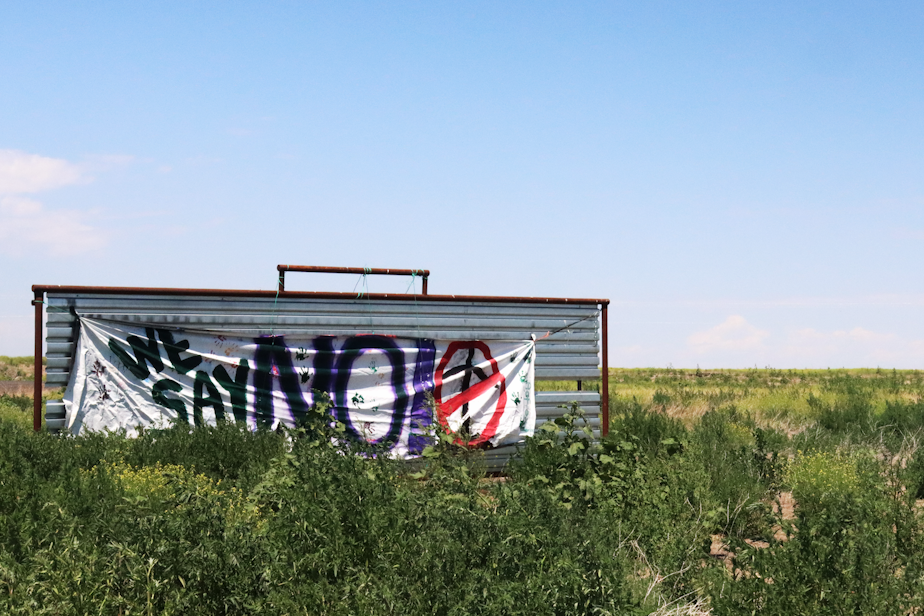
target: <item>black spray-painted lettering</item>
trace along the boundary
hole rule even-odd
[[[431,410],[427,407],[426,394],[433,390],[433,376],[436,350],[434,340],[419,338],[416,342],[416,358],[411,387],[414,395],[409,402],[406,387],[407,375],[404,352],[391,337],[373,335],[348,337],[339,350],[335,348],[336,336],[319,336],[312,342],[316,352],[313,363],[314,377],[314,389],[328,394],[334,403],[333,413],[344,425],[348,434],[354,438],[367,440],[365,436],[352,425],[349,414],[348,387],[353,364],[364,351],[379,350],[385,353],[392,367],[392,378],[391,385],[395,398],[393,414],[387,433],[373,443],[391,446],[399,436],[406,417],[410,413],[410,433],[408,445],[410,454],[418,454],[431,442],[427,432],[433,421]]]
[[[134,360],[127,351],[117,340],[110,338],[108,345],[111,350],[138,380],[146,380],[150,375],[148,364],[158,373],[164,370],[164,365],[161,359],[154,329],[146,328],[147,341],[142,341],[138,336],[130,335],[126,339],[134,354]]]
[[[220,365],[216,366],[213,371],[213,376],[220,386],[229,392],[235,422],[243,424],[246,423],[247,414],[246,399],[248,379],[250,368],[249,364],[246,359],[241,359],[236,371],[234,380],[232,381],[226,369]]]
[[[255,396],[255,412],[257,425],[270,426],[274,418],[273,397],[273,379],[277,378],[287,402],[293,423],[301,419],[306,415],[308,406],[299,382],[299,378],[295,370],[289,350],[285,344],[284,336],[262,336],[255,339],[256,344],[254,380]]]
[[[173,333],[170,330],[158,329],[157,332],[164,345],[168,357],[175,371],[183,374],[187,374],[198,366],[202,362],[202,358],[197,355],[190,356],[184,359],[180,357],[180,353],[188,350],[190,346],[188,340],[174,341]]]
[[[155,383],[152,388],[152,398],[155,403],[159,405],[177,412],[181,420],[188,423],[188,416],[185,404],[183,401],[177,398],[168,398],[165,394],[166,391],[178,392],[182,391],[182,386],[178,383],[170,379],[165,378]]]
[[[224,406],[221,395],[218,389],[214,384],[208,374],[205,371],[197,370],[194,385],[194,402],[193,406],[194,416],[194,421],[196,426],[203,425],[202,407],[209,406],[213,408],[217,421],[221,421],[225,420]],[[203,397],[203,388],[208,393],[208,397]]]
[[[410,453],[418,455],[429,442],[428,428],[432,425],[433,417],[426,401],[427,393],[432,391],[436,349],[433,339],[418,339],[413,350],[417,355],[412,373],[405,364],[405,351],[393,337],[370,335],[347,337],[337,349],[337,336],[318,336],[313,342],[314,355],[310,367],[298,373],[283,335],[257,337],[253,371],[247,359],[240,358],[233,380],[224,365],[214,366],[211,376],[204,370],[196,370],[193,385],[193,421],[196,426],[204,425],[203,408],[212,407],[217,421],[227,420],[226,403],[219,386],[229,393],[234,422],[246,424],[248,416],[247,398],[250,384],[254,393],[254,418],[258,426],[269,427],[275,419],[274,396],[275,380],[284,397],[293,423],[297,423],[307,412],[311,400],[304,375],[311,375],[312,389],[328,394],[333,402],[332,415],[344,424],[349,435],[358,439],[369,439],[352,424],[349,413],[348,389],[355,361],[364,353],[374,351],[383,353],[391,366],[390,386],[394,397],[393,411],[386,434],[370,442],[391,447],[397,442],[409,417],[410,433],[408,443]],[[146,328],[147,341],[133,335],[126,338],[134,356],[114,338],[107,345],[134,376],[141,380],[149,379],[152,367],[157,374],[164,370],[165,365],[160,352],[157,337],[163,345],[170,365],[177,373],[188,375],[202,363],[203,358],[195,353],[183,358],[190,345],[188,340],[176,341],[171,330]],[[174,380],[163,378],[152,384],[151,393],[154,403],[176,412],[180,420],[189,423],[186,404],[179,397],[168,397],[167,392],[179,393],[184,388]],[[300,348],[295,352],[299,361],[308,358],[307,350]]]
[[[349,413],[347,394],[353,363],[364,351],[377,350],[384,352],[392,367],[392,379],[391,386],[394,397],[393,412],[387,433],[379,439],[372,440],[365,438],[371,444],[391,444],[397,441],[403,427],[407,411],[408,397],[405,385],[405,362],[404,353],[393,339],[385,336],[371,335],[350,338],[343,344],[334,372],[334,394],[333,398],[338,420],[343,423],[348,434],[354,438],[359,439],[365,437],[352,424]]]

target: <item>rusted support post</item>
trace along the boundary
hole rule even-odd
[[[422,294],[427,296],[428,292],[428,276],[424,275],[422,279]]]
[[[285,292],[285,270],[279,270],[278,288],[278,292]]]
[[[34,431],[39,432],[41,429],[41,424],[42,394],[43,390],[42,377],[42,331],[43,301],[44,293],[39,291],[35,291],[33,302],[35,319],[34,326],[35,335],[34,342],[34,352],[33,423]]]
[[[608,327],[607,318],[608,302],[602,304],[601,316],[602,322],[602,348],[601,413],[601,422],[602,420],[601,432],[602,436],[608,435],[609,429],[609,414],[608,357]]]

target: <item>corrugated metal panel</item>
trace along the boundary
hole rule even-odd
[[[63,401],[48,401],[46,404],[45,425],[47,430],[55,431],[63,429],[65,424],[65,409]]]
[[[310,334],[353,335],[363,333],[379,333],[405,337],[443,339],[522,340],[537,336],[536,380],[584,380],[600,378],[600,339],[598,306],[588,304],[530,303],[518,304],[484,301],[426,301],[403,300],[242,297],[212,297],[148,295],[131,296],[102,294],[49,292],[47,296],[47,386],[66,386],[75,349],[77,320],[75,315],[168,327],[234,332],[241,335],[280,334]],[[577,399],[587,411],[589,424],[599,433],[600,396],[595,392],[536,392],[538,421],[561,415],[558,405]],[[63,406],[51,405],[45,415],[48,428],[63,426]],[[489,454],[493,468],[511,452],[499,449]]]
[[[601,434],[600,429],[600,395],[596,392],[583,391],[577,392],[544,392],[540,391],[536,393],[537,427],[560,416],[566,411],[561,406],[567,406],[576,401],[585,412],[586,423],[591,429],[595,440],[599,440]],[[517,446],[508,446],[487,451],[485,455],[486,468],[491,472],[497,472],[501,470],[511,457],[516,454]]]

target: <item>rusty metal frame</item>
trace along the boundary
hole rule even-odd
[[[33,289],[34,293],[34,298],[32,302],[34,309],[35,318],[34,325],[35,329],[34,354],[33,413],[33,427],[36,432],[41,431],[41,417],[42,395],[43,391],[42,382],[42,338],[43,328],[42,319],[43,313],[42,309],[44,293]]]
[[[358,298],[355,293],[333,292],[285,291],[280,280],[280,287],[278,291],[260,290],[122,287],[51,285],[33,285],[35,313],[35,359],[33,423],[35,431],[41,430],[42,365],[42,307],[46,293],[64,293],[106,295],[131,295],[223,297],[349,299],[354,301],[371,300],[406,301],[409,294],[365,294]],[[598,298],[560,298],[538,297],[449,295],[416,295],[416,301],[451,302],[487,302],[502,303],[600,305],[602,335],[601,412],[601,434],[606,437],[609,427],[608,333],[607,310],[610,300]],[[428,270],[384,270],[392,275],[410,275],[411,271],[429,274]],[[330,270],[352,270],[338,273],[367,273],[361,268],[326,268]],[[308,267],[310,266],[279,266],[279,268],[290,267]],[[292,269],[286,271],[306,271]]]
[[[601,324],[602,330],[601,335],[602,339],[601,358],[602,367],[601,376],[601,436],[608,436],[609,426],[609,387],[608,344],[608,313],[607,315],[609,301],[605,300],[601,304]]]
[[[325,273],[371,275],[422,276],[422,295],[428,295],[428,279],[431,272],[427,269],[407,269],[373,268],[337,267],[319,266],[309,266],[280,264],[276,266],[279,273],[278,291],[285,291],[285,272]]]

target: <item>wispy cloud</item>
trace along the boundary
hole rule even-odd
[[[853,362],[868,366],[877,365],[900,365],[905,366],[919,364],[924,353],[924,340],[904,338],[892,333],[877,332],[860,327],[856,327],[848,330],[821,331],[811,328],[798,329],[789,333],[785,343],[781,348],[781,355],[792,361],[807,365],[823,358],[850,358]]]
[[[210,165],[224,162],[224,159],[216,157],[210,157],[202,155],[193,157],[187,158],[185,162],[192,166],[197,166]]]
[[[47,157],[15,150],[0,149],[0,195],[35,193],[71,185],[90,181],[80,166],[65,160]]]
[[[136,157],[129,155],[95,155],[89,157],[78,166],[85,172],[103,172],[127,166],[135,161]]]
[[[638,354],[644,351],[644,349],[641,345],[635,344],[637,345],[632,345],[615,347],[613,350],[615,354],[629,355]]]
[[[227,134],[237,137],[247,137],[256,135],[257,131],[250,129],[241,128],[237,127],[227,129]]]
[[[732,308],[798,307],[878,306],[924,306],[924,294],[903,293],[849,296],[823,296],[785,297],[755,300],[735,298],[721,298],[704,300],[688,299],[658,300],[613,300],[611,306],[640,307],[660,307]]]
[[[91,224],[90,220],[94,217],[94,212],[85,212],[73,210],[47,210],[39,201],[17,196],[0,197],[0,251],[10,256],[21,257],[37,249],[54,256],[71,256],[93,251],[103,247],[107,242],[107,236],[105,232]]]
[[[132,162],[129,156],[104,156],[91,158],[82,164],[16,150],[2,149],[0,153],[0,252],[17,258],[37,249],[54,256],[71,256],[96,250],[104,246],[108,239],[106,233],[91,223],[97,216],[97,212],[60,209],[49,210],[38,200],[25,196],[52,190],[71,185],[84,184],[93,181],[90,171],[103,171]]]
[[[924,230],[918,229],[905,228],[895,229],[894,236],[901,239],[924,240]]]
[[[769,332],[760,329],[748,323],[745,318],[739,315],[731,315],[722,323],[708,330],[694,333],[687,338],[688,345],[698,352],[708,352],[716,350],[731,351],[747,351],[761,348],[765,339],[769,336]]]

